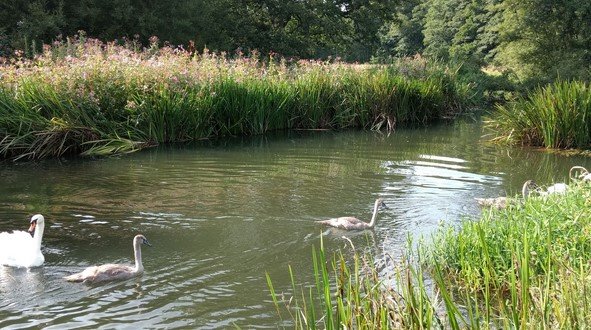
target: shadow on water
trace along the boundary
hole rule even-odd
[[[400,130],[390,135],[371,132],[292,131],[257,137],[237,138],[161,147],[121,157],[0,164],[0,231],[27,228],[29,214],[43,213],[47,222],[43,246],[46,262],[43,267],[28,270],[0,267],[0,328],[38,327],[51,328],[139,326],[145,328],[226,328],[235,325],[248,328],[275,328],[283,323],[277,317],[267,289],[265,273],[269,273],[278,291],[290,288],[289,265],[300,283],[312,283],[312,246],[318,246],[322,234],[328,251],[350,251],[349,239],[356,248],[371,251],[377,260],[399,256],[406,246],[407,235],[428,236],[443,222],[458,223],[462,217],[474,217],[479,211],[472,198],[516,194],[525,180],[534,179],[541,184],[565,181],[572,165],[591,166],[587,158],[562,156],[528,149],[496,147],[481,143],[482,132],[479,123],[458,123],[422,129]],[[64,282],[62,277],[94,264],[117,262],[133,263],[132,237],[138,233],[144,234],[154,246],[143,250],[145,274],[138,279],[96,286]],[[371,232],[353,233],[320,227],[315,221],[333,217],[351,215],[369,221],[374,201],[380,195],[390,208],[380,212],[376,228]]]

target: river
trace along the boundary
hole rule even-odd
[[[289,325],[288,320],[279,320],[269,294],[265,274],[270,275],[278,292],[288,291],[290,287],[288,266],[292,266],[298,284],[312,283],[312,246],[318,247],[322,234],[327,251],[350,251],[350,244],[341,236],[346,236],[359,249],[369,249],[377,260],[400,255],[406,246],[408,234],[427,237],[442,223],[458,224],[463,218],[476,218],[480,211],[473,198],[517,194],[525,180],[534,179],[541,185],[567,181],[569,168],[574,165],[591,166],[589,158],[563,155],[525,148],[510,148],[483,144],[481,123],[469,121],[420,129],[400,129],[391,134],[362,131],[292,131],[252,137],[234,138],[154,148],[132,154],[98,159],[66,159],[15,163],[7,161],[0,164],[0,232],[28,228],[28,217],[39,212],[47,218],[42,250],[46,260],[44,266],[27,270],[0,266],[0,328],[43,328],[47,329],[100,328],[178,328],[211,329],[238,327],[245,328],[274,328]],[[61,278],[95,264],[133,261],[132,238],[139,233],[144,234],[154,246],[143,246],[145,275],[133,280],[95,285],[66,282]],[[351,214],[369,221],[375,198],[382,196],[389,208],[380,212],[375,230],[362,233],[351,233],[325,229],[313,221]]]

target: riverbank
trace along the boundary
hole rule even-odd
[[[270,57],[264,58],[258,54],[228,56],[210,53],[195,54],[179,49],[153,47],[140,51],[95,40],[70,41],[49,47],[34,60],[17,60],[0,67],[0,154],[1,158],[24,158],[33,159],[62,156],[67,154],[100,155],[129,152],[161,143],[186,141],[224,136],[260,134],[273,130],[294,129],[337,129],[354,128],[391,130],[398,126],[416,126],[456,116],[472,101],[471,86],[460,81],[453,70],[420,58],[386,66],[356,65],[337,62],[291,61]]]
[[[534,146],[557,149],[569,149],[573,148],[587,150],[591,148],[591,87],[586,81],[557,81],[534,90],[510,103],[499,105],[487,121],[487,125],[492,136],[492,140],[496,142]]]
[[[430,240],[393,267],[397,270],[393,279],[384,279],[373,266],[367,267],[370,257],[357,253],[352,263],[345,262],[341,254],[326,256],[324,250],[316,254],[316,290],[300,292],[294,283],[294,297],[289,298],[289,308],[298,328],[324,327],[328,329],[345,328],[430,328],[434,326],[454,329],[473,328],[583,328],[591,324],[591,301],[586,297],[591,285],[589,278],[591,253],[591,212],[589,206],[591,187],[588,182],[576,181],[570,184],[566,194],[531,197],[524,203],[500,210],[484,210],[479,220],[466,220],[458,227],[444,227]],[[281,311],[282,302],[276,299],[276,304]],[[423,274],[429,274],[428,282]]]

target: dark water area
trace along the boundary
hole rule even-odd
[[[313,283],[312,246],[319,247],[321,234],[327,251],[350,250],[346,237],[359,249],[367,249],[379,260],[389,256],[400,256],[407,243],[407,235],[428,237],[442,223],[458,224],[463,218],[476,218],[480,211],[473,198],[516,195],[526,179],[535,179],[541,186],[567,180],[570,167],[580,165],[591,168],[590,158],[567,156],[530,149],[493,146],[482,143],[482,130],[479,122],[463,122],[422,129],[398,130],[391,134],[356,131],[300,131],[155,148],[128,155],[99,159],[50,160],[27,163],[0,162],[0,231],[27,230],[29,215],[40,213],[47,218],[42,250],[46,260],[42,268],[20,269],[0,266],[0,328],[34,328],[57,329],[88,328],[185,328],[210,329],[234,327],[249,328],[275,328],[288,324],[277,316],[268,291],[265,274],[269,273],[278,292],[290,288],[288,266],[292,267],[299,284]],[[132,238],[139,233],[145,234],[154,247],[143,247],[145,274],[137,279],[100,285],[89,285],[65,282],[62,277],[96,264],[133,261]],[[382,196],[390,208],[380,212],[376,229],[362,233],[353,233],[323,228],[313,222],[339,216],[353,215],[369,221],[375,198]]]

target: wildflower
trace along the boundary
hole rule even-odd
[[[137,105],[135,101],[133,100],[127,100],[127,104],[126,104],[125,108],[129,110],[135,110],[137,107]]]
[[[149,39],[150,46],[155,48],[156,47],[158,46],[159,38],[156,36],[151,36]]]

